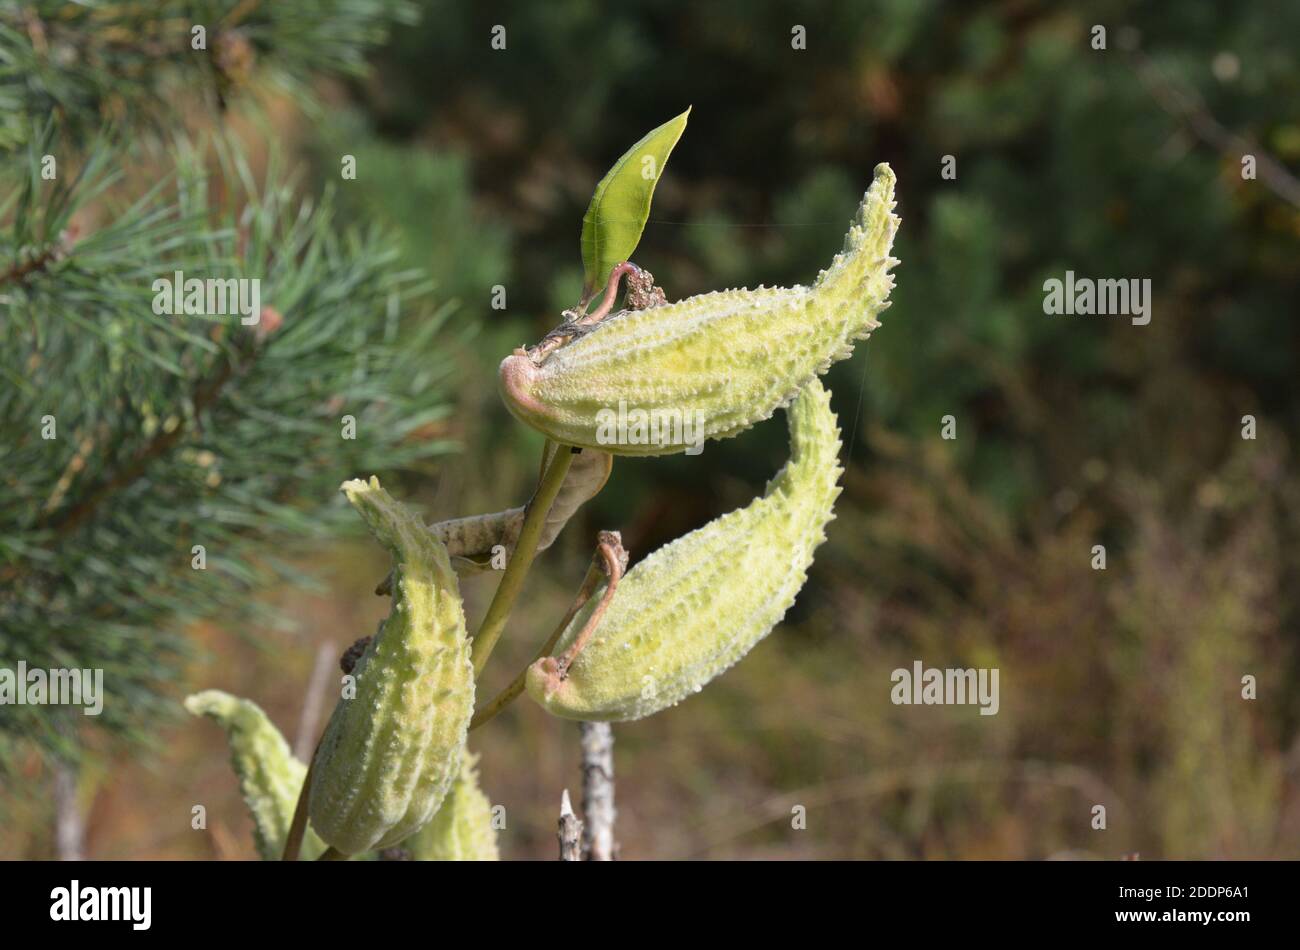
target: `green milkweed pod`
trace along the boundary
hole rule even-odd
[[[207,690],[185,698],[184,704],[189,713],[214,719],[227,734],[233,768],[239,781],[242,796],[253,818],[255,845],[263,860],[280,860],[308,767],[294,757],[284,737],[257,704],[218,690]],[[315,859],[326,846],[309,827],[303,842],[301,854],[305,859]]]
[[[433,819],[403,844],[415,860],[440,861],[498,861],[499,855],[490,802],[478,786],[477,757],[467,751],[462,760],[460,773]]]
[[[792,457],[760,498],[659,549],[637,565],[621,580],[595,633],[566,671],[554,656],[539,660],[528,669],[527,693],[551,713],[564,718],[590,721],[639,719],[677,703],[737,662],[777,624],[796,597],[832,513],[838,490],[840,436],[826,389],[814,378],[787,410]],[[601,598],[597,592],[575,616],[556,644],[557,655],[572,644]]]
[[[697,449],[702,440],[735,435],[784,406],[811,379],[851,353],[852,343],[874,331],[893,284],[891,246],[899,221],[893,210],[895,177],[887,165],[881,164],[850,228],[843,249],[810,287],[731,290],[700,295],[670,304],[616,314],[556,350],[517,351],[501,363],[498,380],[505,404],[516,417],[563,444],[602,449],[620,455],[658,455]]]
[[[461,598],[447,551],[415,514],[393,500],[372,476],[369,482],[350,480],[341,487],[377,539],[395,555],[394,600],[390,614],[355,664],[356,696],[339,700],[320,742],[312,772],[309,816],[320,837],[345,855],[390,846],[413,834],[434,815],[456,776],[474,703],[474,681]]]

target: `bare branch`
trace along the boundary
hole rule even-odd
[[[77,799],[77,770],[75,766],[64,762],[54,764],[54,798],[56,814],[56,846],[59,860],[70,861],[85,860],[85,823]]]
[[[612,729],[608,723],[580,722],[583,781],[583,805],[584,813],[583,854],[586,861],[611,861],[617,858],[618,848],[614,835],[614,826],[616,818],[613,760],[613,742]]]
[[[562,793],[560,815],[558,823],[557,835],[559,842],[559,861],[578,861],[582,860],[581,851],[582,823],[575,814],[572,807],[567,787]]]
[[[306,761],[311,754],[314,747],[326,695],[330,682],[330,674],[337,652],[336,645],[331,641],[325,641],[318,646],[313,669],[310,677],[301,711],[294,744],[294,753],[301,761]]]
[[[1300,183],[1285,167],[1258,144],[1226,128],[1217,120],[1194,92],[1179,85],[1162,72],[1158,66],[1136,47],[1128,51],[1131,66],[1144,87],[1159,106],[1171,116],[1181,121],[1198,139],[1232,160],[1239,161],[1244,154],[1256,155],[1256,169],[1260,182],[1278,197],[1300,208]]]

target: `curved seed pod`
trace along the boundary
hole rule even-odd
[[[787,410],[792,458],[769,483],[764,496],[655,551],[623,577],[589,643],[563,668],[564,658],[547,657],[530,666],[525,685],[530,696],[555,715],[576,720],[632,720],[646,717],[687,697],[738,661],[779,622],[801,588],[839,491],[839,434],[826,390],[813,379]],[[557,656],[572,645],[601,598],[595,594],[564,631],[556,647]]]
[[[258,705],[219,690],[208,690],[186,697],[184,707],[195,716],[206,716],[216,721],[227,734],[233,768],[239,781],[241,793],[254,821],[254,838],[259,855],[265,860],[279,860],[283,854],[286,838],[308,767],[294,757],[286,740]],[[301,857],[314,860],[326,846],[309,827],[303,840]]]
[[[849,231],[843,249],[812,286],[714,292],[646,310],[621,312],[550,353],[517,351],[500,364],[499,382],[504,401],[515,416],[560,443],[602,449],[618,455],[658,455],[685,451],[707,438],[723,438],[737,434],[789,402],[805,383],[851,352],[852,343],[873,331],[892,287],[890,247],[900,219],[893,214],[895,175],[882,163]]]
[[[422,829],[404,842],[403,846],[415,860],[440,861],[498,861],[499,857],[495,830],[492,825],[491,804],[478,786],[477,757],[467,751],[462,760],[460,773],[436,814]]]
[[[462,573],[471,574],[492,569],[493,548],[503,545],[508,553],[512,553],[525,519],[527,507],[516,507],[500,512],[451,519],[429,525],[428,530],[447,547],[454,567]],[[578,509],[602,490],[612,469],[613,457],[606,452],[586,448],[575,457],[545,522],[537,550],[544,551],[551,545]],[[386,595],[391,592],[391,575],[376,588],[376,594]],[[544,457],[543,472],[553,456],[553,442]]]
[[[355,664],[356,696],[339,700],[317,749],[310,793],[310,819],[322,839],[346,855],[389,846],[409,836],[427,821],[441,803],[457,773],[474,699],[474,683],[461,599],[445,546],[432,537],[414,513],[394,501],[372,476],[369,482],[350,480],[341,487],[377,539],[395,554],[394,600],[390,614]]]

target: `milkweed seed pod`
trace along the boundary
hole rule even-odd
[[[227,734],[233,769],[239,781],[241,794],[253,818],[255,843],[259,854],[264,860],[279,860],[284,850],[286,838],[307,771],[307,766],[295,758],[283,736],[257,704],[218,690],[208,690],[187,697],[183,705],[195,716],[206,716],[216,721]],[[313,860],[326,846],[309,827],[302,845],[301,856]]]
[[[477,757],[467,751],[462,760],[460,771],[449,793],[430,822],[402,845],[415,860],[440,861],[499,861],[496,833],[493,827],[490,802],[478,786]]]
[[[851,352],[853,342],[875,330],[893,284],[890,249],[900,219],[893,214],[895,177],[883,163],[864,197],[841,251],[810,287],[733,290],[705,294],[645,310],[622,312],[594,325],[594,329],[549,352],[519,350],[500,364],[499,382],[504,402],[515,416],[561,444],[601,448],[617,455],[661,455],[697,448],[703,440],[734,436],[788,403],[805,383]]]
[[[550,712],[566,719],[623,721],[642,718],[681,701],[738,661],[782,619],[804,581],[816,547],[823,541],[838,490],[840,437],[827,392],[815,378],[807,384],[787,411],[791,445],[791,460],[768,484],[764,496],[659,549],[637,565],[621,580],[594,635],[565,671],[555,656],[539,660],[529,668],[525,685],[530,696]],[[598,591],[572,620],[555,647],[557,657],[572,643],[601,599]]]
[[[346,855],[401,842],[429,820],[444,798],[458,771],[474,699],[474,682],[461,599],[446,549],[411,511],[394,501],[372,476],[369,482],[350,480],[341,487],[377,538],[395,557],[393,605],[389,615],[355,664],[356,696],[339,700],[320,742],[312,775],[309,816],[321,838]]]

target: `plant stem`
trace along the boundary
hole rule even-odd
[[[286,840],[285,850],[282,857],[282,861],[294,861],[298,860],[308,821],[308,801],[315,761],[315,749],[314,751],[296,805],[290,828]]]
[[[342,853],[332,846],[330,846],[315,860],[320,861],[344,861],[349,859],[348,855]]]
[[[548,684],[545,688],[548,692],[566,677],[569,668],[576,657],[589,641],[602,620],[613,598],[628,563],[627,552],[623,549],[619,532],[600,531],[596,559],[574,605],[530,666],[520,673],[505,691],[493,700],[471,720],[471,729],[496,715],[516,697],[526,684],[527,675],[534,666],[538,667]],[[583,627],[565,653],[558,657],[547,656],[583,604],[589,599],[599,575],[598,567],[603,569],[608,581],[599,602],[587,618]]]
[[[564,789],[562,794],[560,816],[557,828],[557,835],[560,850],[559,861],[581,861],[581,846],[582,824],[573,811],[568,790]]]
[[[623,551],[620,543],[611,544],[608,540],[603,540],[598,547],[598,556],[602,560],[608,579],[607,586],[597,607],[588,618],[583,628],[562,656],[557,659],[559,672],[562,678],[578,655],[590,640],[600,623],[612,600],[622,576],[623,566],[626,562],[626,555]]]
[[[583,858],[588,861],[613,861],[619,848],[614,837],[614,826],[616,818],[612,730],[609,722],[580,722],[582,771],[583,775]]]
[[[535,556],[547,515],[564,481],[573,459],[573,449],[560,445],[536,493],[530,503],[521,532],[505,571],[473,642],[471,657],[475,676],[480,675],[503,630]]]
[[[573,618],[590,597],[598,583],[601,573],[597,564],[593,561],[575,599],[575,600],[559,623],[535,656],[533,662],[549,654]],[[496,716],[518,697],[524,688],[529,667],[527,665],[511,682],[506,688],[474,714],[468,727],[471,731]]]

